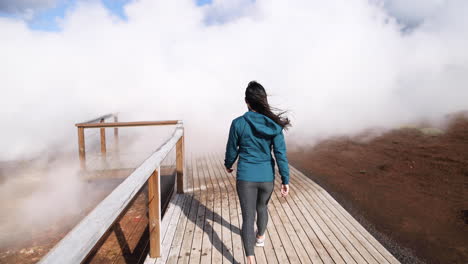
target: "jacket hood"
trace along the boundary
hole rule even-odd
[[[268,117],[262,114],[256,112],[250,111],[248,111],[243,115],[247,122],[250,126],[252,130],[264,136],[272,137],[277,135],[278,134],[282,131],[282,127]]]

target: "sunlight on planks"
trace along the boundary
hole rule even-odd
[[[270,216],[267,230],[265,247],[255,249],[256,263],[400,263],[342,207],[323,189],[295,168],[291,167],[290,194],[286,199],[280,196],[280,176],[276,175],[275,189],[269,205]],[[187,164],[185,194],[174,194],[161,225],[162,257],[157,259],[147,258],[144,263],[246,263],[240,235],[240,228],[242,224],[242,217],[235,186],[235,174],[229,174],[224,170],[223,157],[220,153],[209,153],[202,155],[186,157]]]

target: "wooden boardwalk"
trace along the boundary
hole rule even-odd
[[[290,185],[291,189],[289,197],[282,198],[279,191],[280,177],[276,176],[275,189],[268,208],[270,216],[266,234],[265,248],[255,247],[256,263],[400,263],[323,189],[299,171],[291,167]],[[162,222],[162,257],[156,259],[146,258],[145,263],[246,263],[240,235],[242,218],[235,187],[235,174],[229,174],[224,170],[222,154],[210,153],[197,157],[187,157],[185,194],[174,194]]]

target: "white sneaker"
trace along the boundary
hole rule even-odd
[[[264,238],[259,239],[261,238],[256,237],[256,246],[259,247],[264,247],[265,238],[265,234],[263,237]]]

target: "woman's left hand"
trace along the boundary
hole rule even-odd
[[[232,173],[233,171],[233,169],[231,168],[226,168],[226,170],[228,173]]]
[[[282,197],[286,197],[289,193],[289,184],[282,184],[281,189],[281,193]]]

